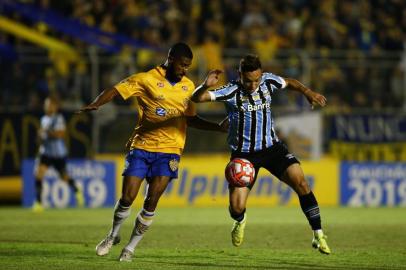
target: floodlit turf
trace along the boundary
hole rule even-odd
[[[230,234],[231,223],[226,208],[187,208],[173,209],[163,208],[158,211],[155,222],[138,247],[134,261],[130,263],[121,263],[116,260],[124,243],[115,246],[110,254],[104,257],[96,257],[94,247],[106,234],[110,224],[112,209],[76,210],[50,210],[40,214],[35,214],[26,209],[12,208],[0,208],[0,269],[7,269],[149,269],[295,269],[406,269],[406,209],[399,208],[375,209],[322,208],[323,225],[329,237],[328,242],[332,250],[332,255],[323,255],[311,248],[311,231],[299,208],[279,207],[273,208],[249,208],[245,239],[241,247],[236,248],[231,245]],[[136,211],[130,217],[122,228],[123,243],[128,239]]]

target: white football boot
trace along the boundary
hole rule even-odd
[[[101,241],[96,247],[96,254],[99,256],[103,256],[108,254],[112,246],[118,244],[120,241],[120,236],[118,236],[114,237],[109,234],[106,238]]]

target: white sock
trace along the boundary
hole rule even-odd
[[[134,252],[135,248],[143,237],[146,231],[147,231],[153,220],[154,212],[149,212],[143,209],[137,216],[135,223],[130,240],[125,249],[130,250],[128,251]]]
[[[121,226],[125,219],[130,215],[131,211],[131,210],[130,206],[126,207],[121,205],[120,200],[118,200],[115,206],[113,220],[113,225],[111,230],[110,233],[111,236],[116,237],[119,233]]]
[[[314,235],[323,235],[323,231],[320,229],[316,230],[313,231]]]

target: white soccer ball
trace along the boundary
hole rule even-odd
[[[226,167],[225,171],[225,175],[226,179],[229,183],[231,185],[235,187],[246,187],[250,185],[254,182],[255,176],[255,169],[253,165],[249,160],[241,158],[236,158],[232,160],[231,160]]]

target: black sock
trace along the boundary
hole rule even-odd
[[[312,191],[310,193],[302,196],[299,196],[300,203],[302,210],[306,216],[309,222],[309,223],[313,230],[317,230],[321,229],[321,223],[320,212],[318,204],[316,199]]]
[[[79,191],[77,190],[79,190],[75,181],[71,178],[69,178],[68,181],[68,185],[72,188],[75,193]]]
[[[35,182],[36,198],[36,202],[37,200],[40,204],[42,200],[42,183],[41,179],[37,178],[35,178]]]
[[[244,215],[246,211],[246,209],[244,209],[241,213],[237,213],[233,211],[232,210],[230,205],[229,208],[229,212],[231,217],[238,222],[240,222],[244,219]]]

